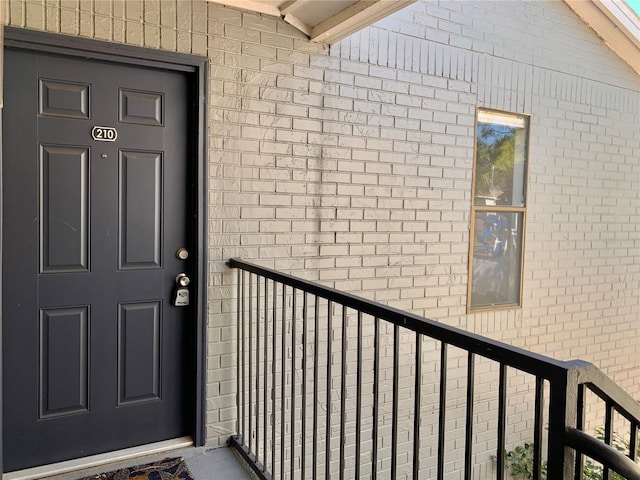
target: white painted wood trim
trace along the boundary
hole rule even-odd
[[[207,0],[210,2],[219,4],[239,9],[251,11],[277,17],[281,15],[279,8],[275,6],[260,2],[259,0]]]
[[[283,17],[284,21],[288,23],[309,37],[311,36],[312,28],[308,25],[299,19],[295,15],[288,14]]]
[[[343,10],[312,28],[311,40],[315,42],[334,43],[363,28],[370,25],[383,18],[413,3],[416,0],[363,0]]]
[[[640,75],[640,20],[628,7],[620,2],[615,2],[596,0],[564,0],[567,4],[612,50]]]

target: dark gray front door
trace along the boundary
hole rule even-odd
[[[10,50],[5,52],[5,105],[3,117],[3,275],[2,280],[4,471],[10,471],[188,435],[194,409],[190,354],[192,307],[175,307],[173,301],[176,274],[189,273],[193,266],[175,254],[181,248],[191,249],[188,203],[189,172],[187,167],[189,118],[187,77],[180,73]]]

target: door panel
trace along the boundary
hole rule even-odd
[[[39,188],[40,194],[40,230],[42,237],[40,244],[41,273],[60,273],[64,271],[88,271],[89,233],[89,153],[88,147],[41,145],[40,152]]]
[[[89,360],[88,356],[89,348],[89,306],[67,308],[41,309],[39,342],[40,348],[39,382],[40,408],[39,418],[44,419],[56,416],[85,412],[88,410],[88,389],[89,381],[88,372]]]
[[[90,115],[89,111],[90,85],[86,84],[71,82],[61,82],[42,78],[39,81],[39,113],[42,115],[47,115],[56,117],[89,119]]]
[[[160,359],[161,305],[159,301],[119,304],[118,335],[119,352],[118,367],[119,405],[156,400],[160,400],[160,375],[161,363]]]
[[[120,270],[136,269],[161,268],[161,258],[162,242],[161,231],[163,214],[162,207],[162,181],[163,161],[162,152],[121,151],[119,163],[119,266]]]
[[[191,260],[179,260],[174,253],[181,247],[192,249],[190,235],[192,214],[187,196],[189,101],[186,74],[9,50],[5,51],[5,101],[3,128],[3,323],[4,467],[10,471],[188,435],[193,411],[192,374],[188,372],[193,307],[174,307],[171,299],[176,274],[192,270]],[[116,141],[98,141],[91,137],[93,126],[116,128]]]

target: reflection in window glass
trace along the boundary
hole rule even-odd
[[[479,109],[476,136],[476,155],[474,165],[474,201],[472,207],[472,231],[470,252],[469,310],[495,307],[520,305],[521,295],[524,224],[526,216],[526,179],[528,148],[528,116]]]
[[[479,111],[478,118],[475,187],[475,205],[496,205],[525,206],[525,182],[527,139],[527,123],[524,117],[484,111]]]
[[[523,213],[485,212],[475,212],[472,284],[471,304],[475,307],[519,303],[519,296],[521,272],[522,225]]]

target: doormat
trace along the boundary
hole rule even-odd
[[[81,480],[195,480],[182,458],[168,458],[161,461],[144,465],[127,468],[115,471],[87,477]]]

